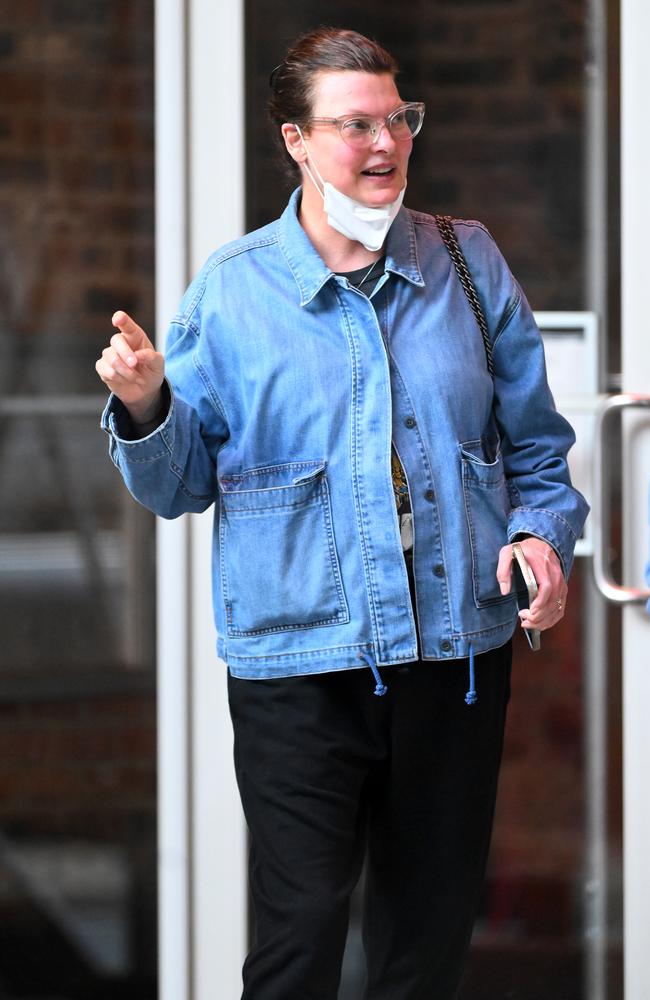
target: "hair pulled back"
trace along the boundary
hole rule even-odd
[[[292,174],[298,172],[298,167],[286,150],[280,132],[281,125],[288,122],[304,125],[312,115],[314,78],[319,71],[355,71],[378,74],[388,73],[395,77],[398,71],[397,63],[390,53],[374,41],[355,31],[328,27],[321,27],[300,36],[286,53],[284,59],[273,71],[270,78],[271,96],[268,106],[269,115],[274,128],[274,136],[283,153],[284,160],[291,166]]]

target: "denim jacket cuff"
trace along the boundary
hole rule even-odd
[[[565,579],[569,576],[573,561],[576,537],[569,523],[560,515],[552,511],[520,507],[510,512],[508,524],[508,542],[514,542],[521,536],[534,536],[548,543],[554,550],[559,558]]]
[[[162,454],[169,454],[169,426],[172,418],[174,407],[173,389],[165,378],[163,392],[168,401],[166,415],[159,425],[143,438],[133,438],[134,426],[126,409],[121,401],[112,392],[101,417],[101,427],[110,437],[110,451],[113,458],[117,452],[127,461],[135,462],[152,461],[160,458]]]

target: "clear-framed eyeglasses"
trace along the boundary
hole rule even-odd
[[[367,148],[376,142],[382,128],[386,127],[394,141],[407,141],[413,139],[419,132],[423,123],[425,108],[424,102],[415,102],[401,105],[385,118],[376,118],[364,115],[346,116],[335,118],[313,117],[306,120],[305,125],[319,124],[335,126],[346,144],[354,148]]]

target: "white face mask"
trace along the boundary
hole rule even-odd
[[[331,227],[351,240],[358,241],[369,251],[377,251],[382,247],[390,227],[400,208],[404,197],[406,185],[400,192],[396,200],[388,205],[376,207],[367,206],[341,192],[329,182],[323,179],[310,153],[311,160],[323,190],[319,186],[307,163],[304,164],[307,174],[323,199],[328,222]],[[295,125],[307,150],[306,143],[298,125]]]

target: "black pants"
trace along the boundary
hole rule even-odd
[[[365,669],[273,680],[240,680],[229,676],[229,696],[235,736],[235,766],[240,793],[251,835],[250,880],[257,937],[244,966],[244,1000],[336,1000],[348,922],[349,900],[367,854],[363,938],[367,961],[366,1000],[449,1000],[456,996],[481,889],[490,837],[510,680],[509,645],[476,657],[477,704],[466,706],[467,661],[423,662],[380,670],[389,690],[383,697],[375,697],[372,671]]]

